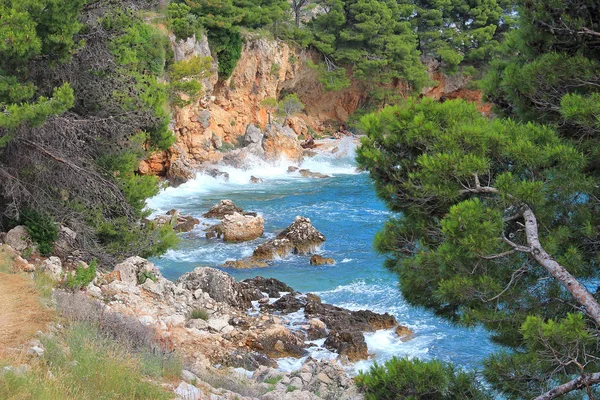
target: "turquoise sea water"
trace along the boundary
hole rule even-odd
[[[178,188],[168,188],[147,203],[158,214],[174,208],[198,218],[221,199],[229,198],[246,211],[256,211],[265,219],[265,236],[254,241],[240,244],[226,244],[219,241],[205,239],[200,226],[185,235],[179,247],[152,261],[159,266],[167,278],[174,279],[198,266],[220,267],[226,260],[237,259],[250,255],[255,246],[274,236],[292,222],[298,214],[310,218],[314,226],[324,234],[327,240],[320,250],[321,255],[336,259],[335,265],[318,267],[310,266],[308,257],[293,256],[275,262],[268,268],[241,270],[221,268],[239,280],[256,276],[273,277],[283,281],[298,291],[317,293],[326,302],[352,309],[368,309],[378,312],[389,312],[415,332],[415,338],[403,343],[389,330],[366,335],[369,351],[375,355],[374,360],[382,361],[395,355],[427,358],[436,358],[457,363],[466,368],[480,369],[483,358],[497,348],[489,339],[488,334],[481,328],[469,329],[457,327],[425,310],[408,305],[397,288],[397,278],[383,267],[383,258],[374,252],[372,244],[374,236],[391,214],[376,196],[373,186],[367,174],[357,172],[354,160],[354,146],[351,141],[345,140],[336,154],[323,154],[306,161],[301,167],[333,176],[326,179],[310,179],[286,172],[288,164],[266,165],[259,163],[247,171],[224,168],[231,176],[228,182],[202,175]],[[370,366],[371,360],[353,365],[355,371]],[[250,176],[261,177],[265,182],[258,184],[249,184]],[[290,369],[299,363],[281,362],[281,367]]]

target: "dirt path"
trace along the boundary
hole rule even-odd
[[[46,326],[52,319],[52,312],[41,304],[39,296],[34,288],[32,280],[25,275],[0,273],[0,358],[6,357],[13,353],[18,346],[26,342],[34,336],[37,331],[41,330],[45,330]]]

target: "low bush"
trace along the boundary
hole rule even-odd
[[[375,363],[368,372],[359,374],[355,380],[358,387],[365,395],[365,399],[370,400],[395,399],[426,400],[461,400],[465,399],[486,400],[494,398],[485,392],[473,374],[457,370],[452,365],[436,360],[432,361],[410,360],[406,358],[393,358],[381,365]]]
[[[21,214],[19,223],[25,226],[33,241],[37,244],[39,252],[43,256],[47,256],[51,254],[53,249],[54,243],[58,236],[58,227],[54,219],[46,215],[40,213],[34,210],[29,209],[22,212]]]
[[[77,267],[74,274],[69,274],[67,278],[64,283],[65,287],[71,290],[77,290],[82,288],[88,286],[90,282],[94,279],[96,275],[97,265],[97,261],[93,260],[87,268],[81,264]]]
[[[192,319],[203,319],[201,320],[207,321],[209,317],[207,312],[205,309],[201,308],[194,308],[190,313],[189,318]]]

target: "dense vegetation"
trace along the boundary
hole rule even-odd
[[[512,350],[493,355],[485,361],[485,379],[507,398],[554,398],[566,394],[574,398],[597,396],[600,377],[598,330],[600,323],[600,306],[594,293],[598,277],[598,198],[597,143],[599,86],[598,7],[593,1],[518,1],[517,29],[511,30],[483,83],[500,116],[492,119],[482,116],[475,106],[461,101],[437,102],[411,99],[361,120],[368,135],[359,151],[359,163],[370,171],[378,193],[392,210],[400,212],[375,238],[378,250],[389,255],[387,267],[398,274],[403,295],[413,304],[420,305],[463,325],[481,324],[491,331],[494,339]]]
[[[2,4],[2,36],[12,40],[3,42],[0,51],[0,159],[0,224],[6,228],[21,222],[25,224],[45,255],[50,252],[58,223],[77,231],[79,244],[87,259],[98,258],[103,261],[140,253],[148,255],[163,252],[174,240],[173,232],[140,225],[145,199],[159,191],[156,177],[140,176],[135,172],[147,149],[166,149],[175,141],[168,127],[170,118],[167,105],[170,90],[160,79],[171,60],[167,37],[141,19],[140,12],[153,5],[142,1],[133,1],[124,9],[103,1],[87,2],[58,2],[47,0],[33,0],[23,2],[9,1]]]

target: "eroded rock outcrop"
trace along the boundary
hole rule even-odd
[[[220,238],[222,237],[225,242],[241,242],[253,240],[263,235],[264,231],[264,221],[261,216],[243,215],[235,211],[233,214],[224,216],[221,223],[213,226],[206,230],[206,234],[207,238],[215,237]]]

